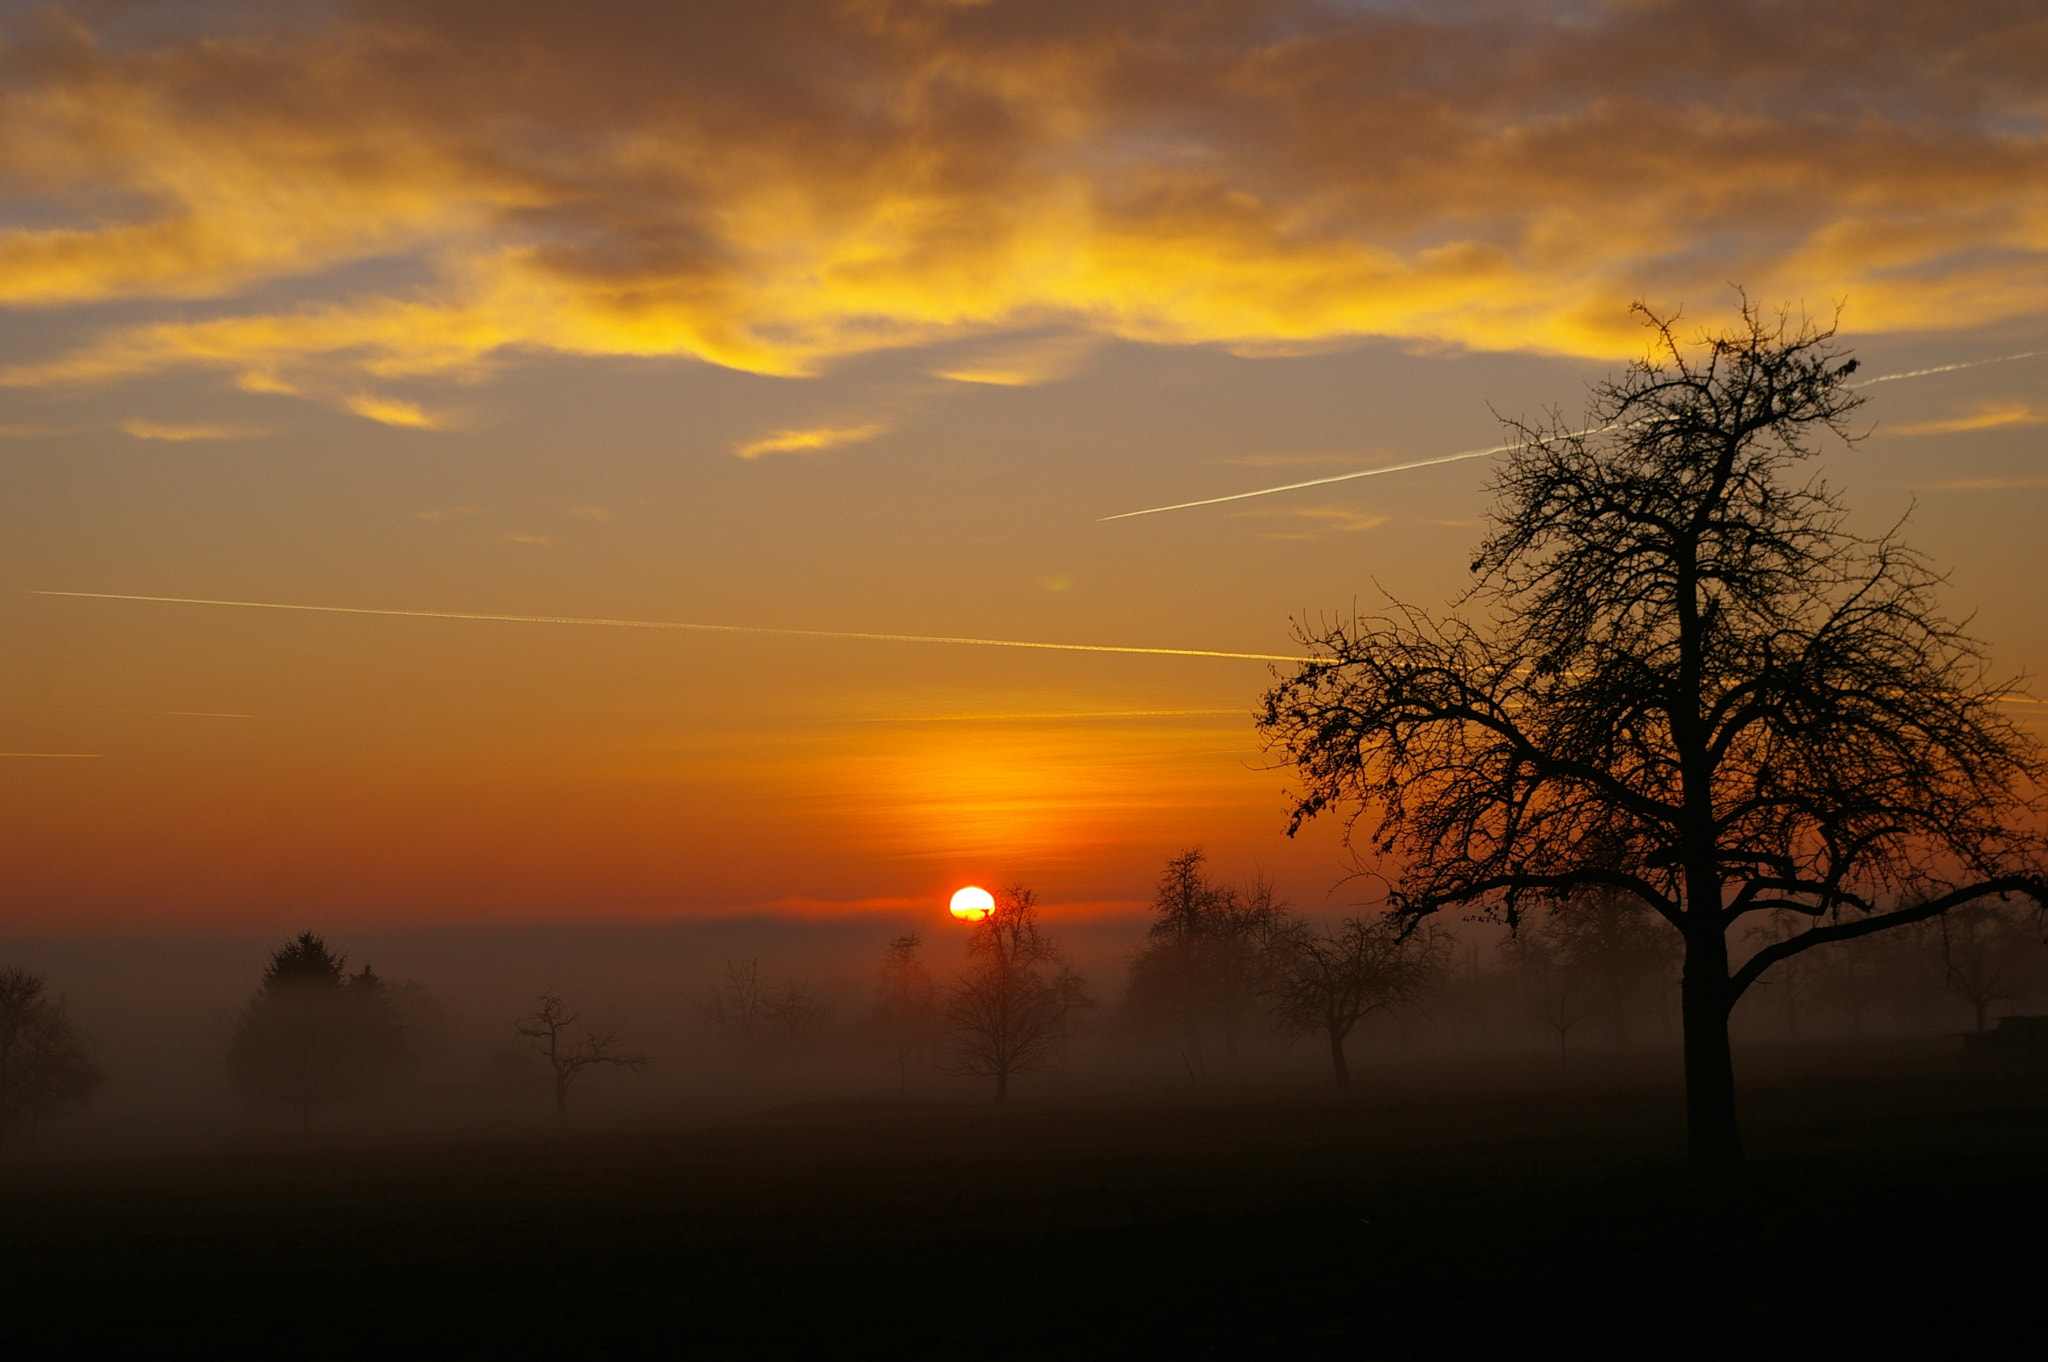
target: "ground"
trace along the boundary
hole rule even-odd
[[[209,1343],[310,1356],[392,1350],[473,1353],[731,1350],[957,1356],[1047,1356],[1110,1351],[1205,1356],[1498,1356],[1505,1352],[1764,1354],[1868,1343],[1978,1349],[2007,1324],[2035,1338],[2048,1190],[2048,1080],[1917,1051],[1889,1063],[1785,1062],[1745,1086],[1750,1166],[1729,1176],[1686,1172],[1677,1095],[1665,1084],[1598,1080],[1504,1092],[1190,1093],[1170,1100],[1018,1101],[1011,1110],[881,1102],[788,1107],[693,1130],[242,1145],[207,1153],[122,1158],[16,1154],[0,1170],[0,1264],[13,1334],[57,1345]]]

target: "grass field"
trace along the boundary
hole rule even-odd
[[[1007,1110],[858,1102],[778,1109],[727,1125],[663,1132],[246,1146],[178,1156],[17,1159],[0,1169],[1,1268],[12,1335],[56,1345],[205,1343],[298,1356],[376,1352],[840,1355],[1047,1356],[1114,1349],[1145,1355],[1505,1356],[1525,1351],[1694,1356],[1875,1344],[1980,1351],[2007,1323],[2038,1339],[2048,1206],[2048,1085],[2035,1075],[1971,1071],[1950,1058],[1839,1065],[1818,1054],[1751,1081],[1744,1096],[1752,1162],[1732,1176],[1696,1177],[1682,1168],[1680,1106],[1669,1088],[1596,1083],[1509,1093],[1195,1096],[1174,1103],[1104,1100]]]

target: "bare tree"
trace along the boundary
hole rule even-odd
[[[1945,988],[1972,1008],[1977,1032],[1989,1030],[1990,1011],[1997,1004],[2025,998],[2037,992],[2048,977],[2048,958],[2035,922],[2003,905],[1988,903],[1960,907],[1941,918],[1941,938]]]
[[[1450,959],[1451,935],[1433,922],[1410,927],[1394,917],[1348,918],[1332,933],[1298,922],[1275,943],[1275,968],[1269,985],[1275,1020],[1287,1032],[1326,1036],[1336,1085],[1344,1088],[1351,1082],[1345,1042],[1356,1025],[1366,1017],[1418,999],[1442,977]]]
[[[105,1081],[105,1075],[92,1059],[84,1040],[72,1026],[63,1000],[48,995],[44,977],[21,967],[0,968],[0,1139],[25,1122],[33,1136],[41,1119],[87,1105]]]
[[[1561,1070],[1568,1067],[1570,1033],[1591,1014],[1593,1003],[1592,979],[1545,937],[1531,932],[1522,932],[1511,938],[1505,953],[1521,994],[1522,1005],[1529,1014],[1557,1035]]]
[[[1856,364],[1833,344],[1833,330],[1764,314],[1744,299],[1740,324],[1689,349],[1653,315],[1654,350],[1617,380],[1599,386],[1585,422],[1512,426],[1518,443],[1495,474],[1496,512],[1473,563],[1480,622],[1408,609],[1300,631],[1315,656],[1266,695],[1261,727],[1303,782],[1291,827],[1332,809],[1347,812],[1354,851],[1395,867],[1394,909],[1411,920],[1460,904],[1518,919],[1525,906],[1604,883],[1647,902],[1680,937],[1689,1151],[1702,1164],[1740,1159],[1728,1025],[1734,1003],[1773,966],[1798,954],[2007,894],[2048,901],[2038,817],[2048,779],[2037,743],[2003,712],[1979,646],[1935,608],[1936,575],[1891,533],[1859,538],[1827,486],[1790,477],[1827,435],[1848,436]],[[1728,936],[1749,913],[1797,911],[1812,927],[1731,966]]]
[[[937,987],[919,952],[922,942],[915,932],[896,937],[887,944],[876,978],[869,1020],[873,1034],[886,1047],[899,1067],[899,1093],[907,1096],[907,1075],[911,1059],[928,1051],[934,1038],[938,1022]]]
[[[1226,1054],[1234,1054],[1241,1031],[1261,1000],[1272,939],[1285,922],[1286,908],[1275,900],[1271,886],[1259,880],[1244,892],[1210,881],[1203,872],[1204,854],[1191,848],[1170,860],[1161,875],[1153,906],[1158,916],[1143,947],[1132,957],[1124,1007],[1125,1017],[1138,1028],[1169,1027],[1177,1034],[1191,1072],[1203,1069],[1203,1038],[1211,1031],[1221,1036]]]
[[[1076,1013],[1093,1005],[1079,975],[1071,969],[1039,927],[1035,895],[1027,888],[1013,887],[998,895],[995,910],[971,926],[967,965],[953,985],[943,1011],[950,1044],[942,1068],[953,1075],[995,1078],[997,1102],[1005,1100],[1010,1076],[1046,1068],[1058,1059],[1070,1038]]]
[[[568,1091],[575,1081],[591,1069],[612,1065],[636,1071],[647,1066],[645,1057],[625,1051],[617,1027],[601,1032],[585,1029],[579,1037],[571,1034],[580,1017],[562,997],[550,991],[539,996],[536,1010],[514,1020],[516,1034],[536,1040],[535,1049],[549,1067],[558,1118],[566,1118]]]
[[[722,980],[713,986],[703,1014],[718,1028],[731,1036],[743,1051],[750,1052],[766,1044],[788,1047],[818,1038],[828,1024],[828,1013],[814,991],[802,981],[786,980],[777,985],[762,978],[757,957],[740,962],[726,960]]]
[[[761,1036],[765,1028],[769,999],[760,978],[758,958],[741,961],[725,960],[722,980],[711,987],[708,1001],[703,1009],[706,1018],[737,1041],[742,1047],[751,1048]]]

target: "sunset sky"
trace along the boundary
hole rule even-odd
[[[921,910],[965,882],[1033,884],[1055,912],[1137,911],[1167,855],[1199,843],[1230,878],[1261,869],[1314,911],[1355,902],[1333,827],[1284,838],[1287,776],[1263,758],[1249,718],[1272,663],[1297,652],[1289,622],[1394,596],[1439,608],[1458,592],[1488,504],[1485,457],[1120,520],[1104,517],[1490,447],[1504,418],[1579,411],[1587,386],[1643,350],[1632,300],[1711,326],[1736,295],[1833,317],[1871,376],[1944,369],[1870,387],[1865,442],[1829,452],[1825,470],[1868,530],[1905,514],[2002,674],[2048,670],[2048,274],[2048,18],[2032,3],[1323,3],[893,0],[796,3],[0,3],[0,926],[18,930],[271,930],[325,924]],[[1067,644],[1167,652],[1025,649],[904,636]],[[347,608],[289,611],[47,592]],[[735,626],[719,633],[543,619]]]

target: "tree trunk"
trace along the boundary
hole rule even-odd
[[[1006,1099],[1008,1073],[1007,1069],[998,1069],[995,1075],[996,1081],[996,1101],[1000,1104]]]
[[[1336,1087],[1347,1088],[1351,1082],[1345,1050],[1345,1038],[1343,1033],[1333,1028],[1329,1032],[1329,1043]]]
[[[1718,921],[1709,921],[1687,935],[1681,996],[1688,1127],[1688,1161],[1696,1167],[1723,1167],[1739,1163],[1743,1156],[1737,1123],[1728,1024],[1732,1006],[1725,939]]]
[[[568,1083],[565,1077],[557,1076],[555,1083],[555,1105],[558,1119],[566,1119],[566,1095],[568,1088]]]

